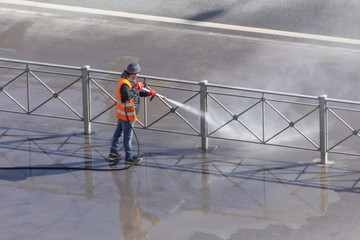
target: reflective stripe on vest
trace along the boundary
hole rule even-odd
[[[136,112],[135,108],[134,99],[131,99],[125,103],[121,102],[121,94],[120,90],[122,85],[125,84],[127,84],[131,90],[132,87],[129,81],[129,80],[121,78],[120,77],[117,90],[117,94],[116,109],[117,107],[116,115],[118,119],[121,119],[125,121],[136,121]]]
[[[133,112],[131,112],[129,113],[130,112],[125,113],[124,111],[117,109],[117,113],[119,113],[126,116],[126,115],[131,116],[137,115]]]
[[[132,107],[136,105],[133,103],[126,103],[126,107]],[[125,108],[125,103],[120,102],[122,101],[117,100],[116,102],[121,105],[122,105],[123,108]]]

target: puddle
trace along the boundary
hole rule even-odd
[[[220,239],[228,239],[239,231],[265,229],[272,225],[279,225],[298,230],[311,217],[326,215],[329,205],[341,199],[337,192],[342,190],[335,183],[344,175],[358,180],[358,172],[352,172],[344,167],[329,165],[325,167],[310,160],[301,162],[263,160],[247,158],[231,158],[219,154],[220,149],[204,155],[192,148],[172,151],[160,142],[168,138],[155,143],[142,140],[142,151],[150,152],[144,158],[143,165],[124,171],[118,171],[109,173],[84,171],[33,171],[29,172],[19,171],[14,175],[6,171],[0,171],[0,184],[10,190],[25,191],[33,197],[28,210],[30,214],[33,208],[40,208],[36,199],[44,195],[50,200],[55,198],[68,209],[57,221],[64,224],[77,218],[79,209],[86,209],[86,218],[80,219],[82,227],[93,223],[93,219],[106,223],[110,234],[122,235],[125,240],[132,236],[145,237],[149,239],[163,239],[171,235],[173,239],[189,239],[199,233],[215,236]],[[113,129],[97,132],[87,141],[80,135],[71,134],[72,130],[65,127],[56,129],[64,135],[44,132],[49,128],[42,124],[43,131],[26,130],[2,127],[0,144],[4,152],[4,164],[23,166],[30,164],[37,166],[53,166],[59,164],[70,166],[81,166],[89,162],[94,167],[109,168],[104,158],[109,150],[109,140]],[[51,212],[52,204],[42,204],[41,208]],[[24,135],[31,136],[33,141],[22,142]],[[99,211],[106,205],[107,212],[99,215]],[[161,148],[164,150],[158,153],[153,151]],[[92,231],[87,232],[91,237]],[[20,205],[24,204],[18,199]],[[9,196],[8,203],[12,200]]]
[[[202,166],[201,170],[208,169],[199,178],[191,178],[191,184],[185,187],[181,185],[189,178],[186,173],[177,175],[177,179],[172,179],[169,189],[165,186],[162,192],[171,192],[174,203],[168,205],[168,213],[162,218],[158,227],[152,229],[149,233],[149,239],[160,239],[168,234],[172,235],[174,239],[187,239],[196,233],[202,233],[214,235],[221,239],[228,239],[233,234],[243,229],[265,229],[271,225],[284,225],[292,229],[297,229],[307,223],[307,219],[314,216],[321,216],[326,215],[327,209],[330,204],[339,200],[339,195],[328,186],[332,175],[341,170],[326,168],[316,164],[277,163],[272,166],[266,161],[248,159],[239,164],[230,164],[218,161],[211,162],[206,166]],[[196,167],[192,166],[190,172],[196,171]],[[181,161],[176,168],[181,170]]]

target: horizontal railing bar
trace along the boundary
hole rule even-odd
[[[223,89],[237,90],[251,92],[269,94],[274,95],[285,96],[301,98],[308,99],[316,100],[319,98],[316,96],[304,95],[298,94],[294,94],[282,92],[272,91],[255,89],[238,87],[232,87],[216,84],[214,84],[208,83],[207,86],[210,87],[222,88]]]
[[[329,106],[328,104],[328,109],[345,110],[343,111],[345,111],[360,112],[360,109],[345,108],[343,107]]]
[[[70,120],[79,121],[83,121],[83,118],[78,118],[80,119],[74,118],[60,116],[50,115],[43,114],[31,113],[31,114],[27,112],[25,112],[13,111],[4,109],[0,109],[1,112],[11,113],[18,114],[26,115],[30,116],[45,117],[55,118],[59,119]]]
[[[140,129],[154,131],[162,132],[171,133],[179,134],[183,135],[192,136],[196,136],[196,137],[200,136],[199,134],[189,133],[176,131],[163,129],[153,128],[144,128],[135,126],[135,128]]]
[[[180,90],[188,92],[199,92],[199,90],[194,90],[186,88],[175,87],[171,86],[166,86],[154,84],[148,84],[147,82],[147,86],[148,85],[151,87],[161,88],[168,89],[176,90]]]
[[[319,105],[317,101],[317,104],[308,103],[302,102],[289,101],[276,99],[270,98],[264,98],[268,101],[282,103],[287,103],[296,105],[309,106],[314,107],[318,107]]]
[[[326,100],[329,104],[329,102],[342,103],[349,104],[360,105],[360,102],[358,101],[343,100],[331,98],[326,98]]]
[[[329,151],[329,153],[334,154],[341,154],[351,156],[360,156],[360,153],[353,153],[349,152],[335,151]]]
[[[29,115],[29,114],[25,108],[23,112],[10,110],[2,109],[0,109],[1,112],[11,113],[20,114],[24,114]]]
[[[121,76],[122,72],[112,71],[105,70],[95,69],[91,68],[90,70],[89,68],[89,73],[98,73],[103,74],[114,75]]]
[[[60,119],[73,120],[80,121],[84,121],[82,120],[84,119],[79,117],[78,119],[76,118],[67,117],[54,115],[48,115],[35,113],[31,113],[31,115],[35,116],[44,117],[56,118]]]
[[[118,79],[112,79],[99,77],[95,77],[92,75],[91,74],[91,78],[95,80],[104,81],[116,83],[118,82]]]
[[[329,151],[329,153],[334,154],[340,154],[352,156],[360,156],[360,153],[354,153],[339,151]]]
[[[52,64],[40,62],[27,61],[21,60],[10,59],[4,58],[0,58],[0,61],[16,63],[23,64],[34,65],[39,66],[52,67],[66,69],[77,70],[81,70],[81,67],[68,66],[66,65]]]
[[[254,99],[260,99],[263,97],[261,96],[257,96],[259,97],[253,96],[240,95],[236,94],[224,93],[215,91],[211,91],[209,90],[206,92],[211,94],[218,95],[233,97],[243,98]]]
[[[19,70],[24,71],[24,68],[17,67],[5,66],[1,66],[0,64],[0,68],[8,69],[13,70]]]
[[[37,73],[42,73],[51,74],[64,76],[79,77],[81,76],[78,74],[65,73],[61,72],[47,71],[43,70],[33,69],[30,68],[29,70],[32,72]]]
[[[152,76],[144,75],[139,75],[138,78],[143,78],[153,80],[163,81],[170,82],[178,83],[195,85],[199,85],[199,83],[194,81],[187,80],[183,80],[167,78],[156,77]],[[123,73],[121,72],[109,71],[97,69],[90,69],[89,71],[91,72],[105,74],[120,75]]]
[[[146,78],[146,79],[162,81],[169,82],[178,83],[194,85],[199,85],[199,82],[192,81],[186,80],[182,80],[166,78],[155,77],[144,75],[139,75],[140,78]]]
[[[317,104],[301,102],[292,101],[288,100],[284,100],[267,97],[264,98],[267,100],[273,102],[287,103],[296,105],[313,106],[318,106],[318,102]],[[213,91],[209,91],[207,92],[216,95],[220,95],[234,97],[240,98],[255,99],[261,99],[263,98],[262,95],[257,97],[256,96],[240,95],[234,94],[224,93]],[[264,93],[260,93],[258,94],[262,94]],[[317,99],[316,99],[317,101],[319,100]]]
[[[256,144],[272,146],[283,147],[287,148],[291,148],[305,150],[318,151],[319,149],[312,148],[306,147],[297,146],[291,145],[284,145],[278,144],[266,143],[254,141],[246,140],[236,139],[220,137],[211,136],[209,138],[221,140],[227,140],[231,141],[240,142]]]

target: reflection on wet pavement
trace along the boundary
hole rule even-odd
[[[147,141],[143,131],[139,131],[144,164],[124,171],[117,171],[124,166],[123,160],[116,166],[110,166],[105,159],[108,153],[112,129],[108,127],[86,138],[73,127],[58,127],[52,129],[45,125],[29,124],[24,128],[21,123],[2,123],[0,127],[1,168],[0,173],[1,198],[2,217],[9,220],[0,224],[0,230],[4,236],[24,236],[28,231],[37,232],[45,239],[55,232],[64,238],[83,239],[96,239],[100,237],[108,239],[164,239],[170,235],[175,239],[187,239],[195,233],[211,234],[221,239],[227,239],[233,234],[242,229],[265,229],[271,224],[283,225],[295,229],[306,223],[309,217],[325,215],[330,204],[339,200],[338,191],[358,191],[357,180],[360,176],[360,172],[340,167],[335,164],[325,167],[309,159],[302,162],[244,158],[238,157],[230,152],[225,153],[218,149],[205,154],[192,147],[168,148],[166,136],[162,141]],[[66,167],[66,170],[24,169],[28,166],[39,167]],[[75,168],[102,169],[108,171],[83,171]],[[341,186],[338,181],[349,181],[348,188]],[[23,167],[23,169],[4,169],[13,167]],[[190,137],[187,142],[194,147]]]

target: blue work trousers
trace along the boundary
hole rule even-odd
[[[133,157],[132,150],[132,145],[133,127],[135,122],[133,121],[126,121],[119,119],[118,120],[117,126],[112,139],[110,153],[119,154],[119,147],[122,135],[124,136],[123,141],[123,145],[125,153],[125,159],[129,159]]]

